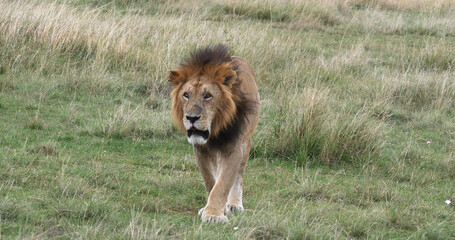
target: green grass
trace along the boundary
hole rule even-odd
[[[21,1],[0,2],[0,238],[9,239],[126,239],[354,239],[454,239],[455,208],[443,201],[455,199],[453,184],[455,177],[455,83],[455,9],[451,1],[328,1],[208,1],[88,1],[78,0],[44,1]],[[171,124],[168,71],[177,66],[187,54],[198,47],[221,42],[227,44],[233,54],[248,59],[256,72],[262,103],[261,121],[254,137],[252,155],[248,163],[244,186],[245,213],[231,216],[225,225],[202,224],[197,212],[206,202],[204,186],[190,144]]]

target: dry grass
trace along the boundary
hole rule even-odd
[[[169,138],[173,136],[175,132],[172,128],[170,117],[167,110],[160,107],[156,108],[152,108],[147,100],[141,104],[137,105],[130,102],[121,102],[121,100],[114,100],[114,107],[110,107],[105,111],[98,111],[97,116],[89,116],[92,118],[90,122],[81,126],[81,131],[85,134],[97,136],[121,139],[124,138],[137,139],[139,138],[144,139],[157,137],[164,138]]]
[[[445,11],[449,9],[453,9],[455,6],[453,0],[353,0],[349,3],[356,5],[370,7],[377,7],[385,9],[400,10],[407,10],[428,11]]]
[[[65,4],[49,3],[33,3],[21,1],[0,3],[0,21],[1,25],[0,34],[2,43],[8,46],[5,54],[9,55],[14,59],[4,67],[13,71],[18,71],[24,68],[33,69],[41,73],[52,72],[70,71],[78,67],[72,59],[86,62],[83,70],[103,72],[108,70],[121,69],[128,71],[166,71],[157,67],[163,64],[156,64],[156,56],[166,57],[166,54],[161,51],[169,49],[165,46],[159,46],[165,42],[154,41],[160,39],[160,33],[149,26],[154,26],[160,21],[144,17],[140,18],[132,16],[124,17],[114,15],[112,19],[107,20],[100,16],[103,9],[93,9],[87,8],[79,10]],[[28,54],[30,46],[37,50],[35,54]],[[156,76],[154,81],[161,81]],[[153,46],[146,47],[152,42]]]
[[[455,104],[454,65],[454,1],[404,0],[293,1],[289,0],[244,1],[236,0],[208,1],[95,1],[75,0],[49,1],[0,1],[0,169],[8,169],[0,173],[0,233],[7,238],[113,238],[146,239],[155,238],[236,239],[255,238],[262,239],[445,238],[454,238],[452,208],[445,205],[444,200],[453,199],[454,161],[453,117]],[[195,48],[217,43],[226,43],[232,54],[248,59],[256,72],[262,102],[262,113],[259,127],[254,137],[254,152],[245,177],[245,214],[230,217],[230,223],[222,226],[204,226],[194,211],[205,203],[204,189],[191,150],[184,138],[172,129],[167,73]]]
[[[446,72],[442,74],[421,73],[415,76],[400,75],[393,79],[388,83],[388,87],[384,94],[393,104],[400,104],[405,108],[412,110],[416,110],[429,109],[441,111],[452,111],[455,105],[455,84],[450,80],[454,78],[453,73]]]

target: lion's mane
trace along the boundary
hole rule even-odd
[[[183,118],[183,109],[181,97],[179,95],[180,89],[190,76],[205,75],[214,80],[221,90],[223,98],[222,104],[216,106],[216,114],[212,123],[211,130],[211,135],[207,143],[209,147],[219,149],[228,145],[240,136],[245,127],[248,115],[254,112],[254,104],[259,104],[249,100],[245,97],[245,93],[241,91],[240,86],[241,79],[238,78],[239,74],[239,68],[232,62],[232,58],[224,45],[218,45],[194,51],[180,66],[177,70],[171,71],[170,75],[171,83],[175,86],[171,93],[172,103],[172,115],[174,123],[180,131],[185,132],[182,120]]]

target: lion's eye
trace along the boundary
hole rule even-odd
[[[187,99],[189,98],[189,95],[186,91],[183,95],[184,98]]]
[[[207,93],[204,95],[204,99],[207,100],[213,99],[212,98],[213,96],[211,94]]]

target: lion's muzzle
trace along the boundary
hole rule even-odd
[[[207,126],[206,121],[206,120],[201,118],[201,115],[192,115],[186,114],[184,119],[183,120],[184,125],[187,130],[187,134],[188,142],[191,144],[197,144],[201,145],[206,143],[210,135],[209,126]]]
[[[204,144],[206,143],[208,138],[209,138],[209,131],[207,130],[200,130],[193,127],[191,127],[191,128],[187,130],[187,136],[189,143],[194,144]]]

